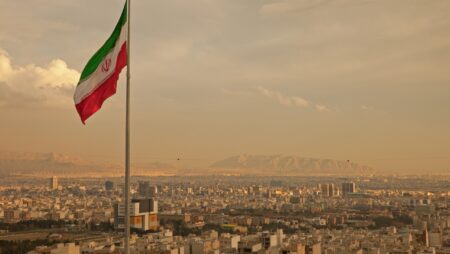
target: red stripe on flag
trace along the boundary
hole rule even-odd
[[[76,108],[80,116],[81,120],[84,125],[86,120],[101,108],[104,101],[116,93],[117,82],[121,71],[127,64],[127,56],[126,41],[122,46],[118,55],[115,69],[113,74],[106,80],[93,92],[82,101],[78,104],[76,104]]]

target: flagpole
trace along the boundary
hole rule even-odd
[[[125,142],[125,245],[124,243],[125,254],[130,254],[130,205],[130,43],[130,18],[131,14],[130,5],[131,0],[127,0],[127,40],[126,44],[127,52],[127,58],[126,97],[126,111]]]

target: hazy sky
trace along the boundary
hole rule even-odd
[[[450,0],[302,0],[296,1],[240,0],[132,0],[132,150],[134,163],[160,161],[187,166],[205,166],[218,159],[242,153],[259,154],[280,154],[349,160],[372,166],[377,170],[429,172],[450,170]],[[0,150],[59,152],[96,160],[122,162],[124,141],[124,74],[119,81],[119,93],[104,104],[103,109],[82,125],[72,102],[74,86],[85,63],[109,36],[120,14],[124,0],[0,0]]]

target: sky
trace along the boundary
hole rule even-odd
[[[444,0],[187,0],[133,0],[131,22],[131,57],[132,163],[167,162],[186,167],[206,167],[215,161],[237,154],[280,154],[354,161],[387,172],[409,173],[450,172],[450,1]],[[118,91],[85,125],[81,124],[73,104],[73,92],[81,71],[87,61],[109,36],[120,14],[124,1],[114,0],[0,0],[0,150],[36,152],[58,152],[100,161],[124,162],[124,122],[125,74],[119,80]]]

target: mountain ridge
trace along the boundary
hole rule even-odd
[[[232,156],[212,163],[209,167],[203,168],[195,168],[177,167],[170,164],[159,162],[154,162],[132,165],[133,175],[152,176],[185,175],[259,175],[263,176],[274,175],[296,176],[311,175],[370,175],[374,173],[373,168],[348,161],[327,159],[311,158],[287,155],[256,155],[243,154]],[[93,162],[76,157],[54,152],[44,153],[20,152],[0,151],[0,175],[7,175],[30,176],[48,177],[53,175],[67,177],[76,177],[123,176],[123,165],[119,164]]]
[[[247,174],[256,174],[269,175],[274,174],[289,175],[293,176],[298,175],[336,175],[340,174],[357,175],[369,175],[375,172],[373,168],[355,163],[348,160],[321,159],[287,155],[254,155],[242,154],[240,155],[232,156],[220,161],[214,163],[210,166],[215,172],[230,173],[238,173],[243,171]]]
[[[123,170],[124,166],[118,163],[93,162],[76,157],[54,152],[43,153],[23,152],[0,151],[0,174],[5,175],[43,177],[55,176],[70,177],[97,177],[106,176],[111,177],[123,175]],[[161,175],[174,174],[166,172],[173,170],[173,166],[163,163],[154,162],[141,165],[133,166],[133,173],[145,175]]]

